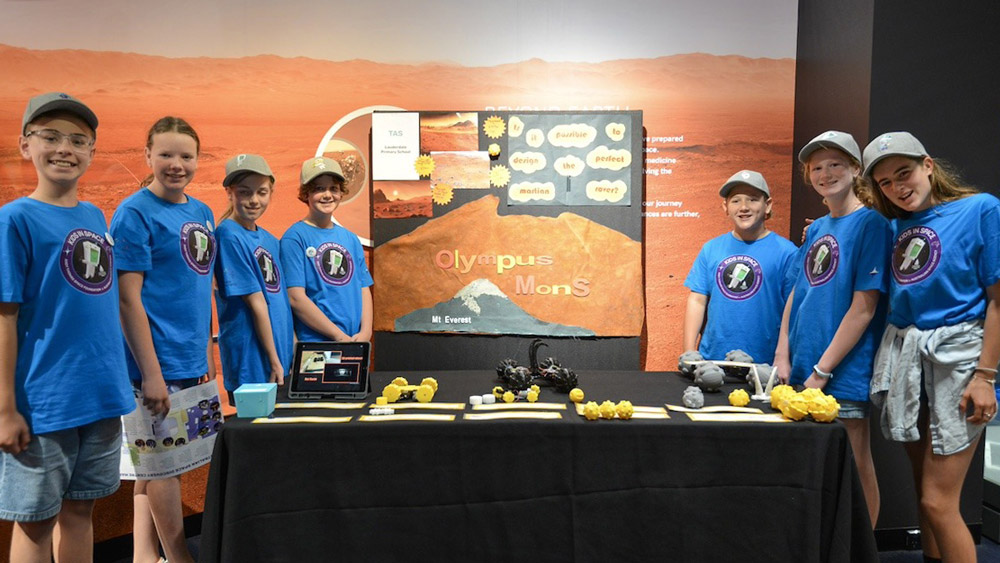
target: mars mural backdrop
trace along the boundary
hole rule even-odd
[[[417,259],[407,251],[385,258],[403,239],[385,242],[368,257],[378,277],[374,290],[378,330],[422,330],[420,314],[466,318],[459,305],[472,299],[482,308],[517,305],[502,316],[522,326],[538,321],[538,331],[642,335],[645,369],[676,369],[686,291],[681,284],[702,243],[730,228],[719,205],[718,188],[736,169],[751,168],[764,173],[775,201],[771,229],[788,236],[796,7],[795,0],[676,2],[512,2],[503,6],[443,0],[421,3],[372,2],[350,4],[303,1],[293,8],[260,0],[186,4],[168,15],[153,14],[148,3],[96,3],[83,10],[64,0],[4,3],[0,31],[0,204],[29,193],[36,182],[32,164],[20,158],[15,144],[26,99],[43,91],[67,91],[88,103],[101,119],[94,162],[81,183],[80,196],[99,205],[108,217],[148,172],[143,153],[147,128],[162,115],[180,115],[194,125],[202,140],[198,173],[188,192],[220,214],[225,209],[224,162],[237,153],[263,154],[276,174],[276,193],[260,224],[278,237],[307,210],[295,197],[301,161],[322,152],[342,161],[350,181],[364,185],[360,195],[339,209],[335,218],[372,247],[372,220],[410,221],[406,244],[430,254],[427,285],[406,304],[391,297],[393,279],[406,275]],[[630,237],[581,215],[582,201],[559,200],[560,177],[553,179],[552,200],[519,202],[518,197],[548,195],[545,189],[511,193],[521,173],[507,159],[511,176],[505,188],[491,182],[494,163],[479,143],[485,122],[494,112],[642,112],[642,150],[629,155],[642,180],[628,188],[638,193],[643,236]],[[370,182],[372,165],[368,149],[374,108],[421,111],[419,155],[427,154],[443,165],[436,173]],[[462,261],[474,255],[534,262],[491,277]],[[579,247],[551,248],[544,233],[582,233]],[[537,127],[526,120],[520,137],[509,137],[512,118],[504,121],[507,139],[521,144],[518,152],[533,153],[527,134]],[[599,302],[598,282],[620,275],[613,283],[625,290],[617,298]],[[443,184],[460,196],[445,207],[433,202]],[[552,214],[518,213],[520,202],[535,208],[552,205]],[[166,16],[176,23],[169,31],[153,24]],[[612,150],[607,131],[595,125],[596,135]],[[560,270],[559,276],[541,276],[544,268]]]

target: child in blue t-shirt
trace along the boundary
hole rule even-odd
[[[269,205],[274,189],[274,176],[265,159],[255,154],[239,154],[226,163],[226,175],[223,182],[231,205],[222,216],[216,234],[219,251],[215,269],[217,285],[216,301],[219,325],[219,345],[225,387],[230,394],[243,383],[275,382],[282,386],[292,360],[294,335],[285,279],[279,260],[279,244],[277,239],[257,224]]]
[[[46,93],[30,99],[25,110],[19,144],[21,155],[34,164],[39,182],[31,194],[0,207],[0,348],[0,515],[0,519],[14,520],[10,561],[47,561],[52,557],[54,531],[58,522],[59,538],[57,558],[92,558],[92,515],[95,499],[110,495],[119,488],[120,416],[135,409],[128,382],[123,347],[118,334],[118,290],[114,270],[113,242],[101,210],[78,199],[78,181],[93,160],[98,118],[86,105],[65,93]]]
[[[214,362],[211,358],[211,308],[212,274],[216,253],[214,216],[206,205],[184,193],[197,168],[200,143],[195,130],[185,120],[175,117],[164,117],[154,123],[147,136],[145,155],[152,172],[140,190],[123,201],[112,218],[111,231],[116,243],[117,270],[121,287],[121,321],[128,352],[126,356],[133,385],[140,387],[144,405],[154,414],[166,414],[170,408],[169,393],[193,386],[201,381],[214,378]],[[158,537],[169,560],[174,563],[192,561],[184,536],[179,476],[156,480],[137,480],[134,489],[134,560],[158,560]]]
[[[890,232],[888,221],[864,204],[871,202],[871,190],[861,175],[860,149],[851,135],[837,131],[826,131],[813,139],[798,152],[804,179],[823,199],[830,212],[811,224],[791,275],[794,279],[794,287],[785,310],[775,361],[781,381],[818,388],[835,397],[841,405],[839,417],[848,431],[873,526],[877,520],[880,498],[871,455],[868,392],[875,350],[885,322],[885,300],[879,297],[888,289],[887,273]]]
[[[766,228],[766,219],[770,217],[772,202],[766,181],[760,173],[744,169],[733,175],[719,190],[723,199],[723,210],[733,224],[733,231],[710,240],[702,247],[685,281],[685,286],[691,290],[687,302],[684,324],[683,342],[686,356],[696,350],[703,359],[722,360],[730,350],[741,349],[759,363],[772,363],[785,302],[792,286],[786,275],[797,250],[793,243]]]
[[[930,157],[921,142],[908,132],[891,132],[875,138],[864,150],[865,174],[874,181],[876,207],[891,220],[894,239],[891,255],[890,314],[876,360],[870,395],[882,407],[881,428],[887,439],[903,442],[912,465],[920,503],[922,539],[925,560],[975,561],[975,545],[959,509],[959,496],[984,427],[997,413],[995,385],[1000,349],[1000,203],[995,197],[965,186],[941,161]]]
[[[310,207],[306,218],[292,225],[282,236],[280,258],[286,275],[289,297],[294,315],[296,335],[299,341],[370,341],[372,334],[372,278],[366,265],[363,248],[357,236],[333,221],[333,214],[340,204],[353,198],[359,188],[350,191],[338,162],[325,157],[316,157],[304,161],[301,172],[299,198]]]

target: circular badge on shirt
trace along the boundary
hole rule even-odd
[[[892,273],[898,284],[905,285],[919,282],[930,276],[940,263],[942,253],[940,238],[934,230],[926,226],[915,226],[902,231],[894,243],[892,259]]]
[[[194,222],[188,222],[181,225],[180,242],[182,255],[186,263],[192,270],[201,275],[206,275],[210,273],[212,261],[216,251],[216,243],[213,233],[204,225]]]
[[[733,255],[720,262],[716,272],[716,283],[723,295],[730,299],[737,300],[747,300],[758,292],[762,284],[762,270],[758,261],[748,255]]]
[[[819,238],[812,244],[807,252],[804,265],[810,286],[819,286],[828,282],[836,273],[839,263],[840,254],[839,245],[835,237],[830,233]]]
[[[311,258],[315,257],[316,253],[316,249],[311,246],[306,248],[305,253],[307,257]]]
[[[264,280],[266,290],[270,293],[277,293],[280,289],[280,274],[276,262],[270,252],[259,246],[254,250],[254,255],[256,259]]]
[[[106,239],[97,233],[84,229],[75,229],[68,234],[64,242],[60,258],[60,268],[66,280],[76,289],[87,294],[96,295],[106,293],[111,287],[113,280],[113,259],[110,245]]]
[[[115,242],[110,232],[105,232],[104,236],[109,245],[113,247],[115,243]]]
[[[348,283],[352,278],[354,265],[349,252],[341,245],[331,242],[325,242],[317,248],[313,259],[315,267],[324,281],[329,284],[337,286],[342,286]]]

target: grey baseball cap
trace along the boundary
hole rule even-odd
[[[857,143],[851,134],[839,131],[831,130],[816,136],[799,151],[798,159],[801,163],[805,164],[812,153],[820,149],[827,148],[831,148],[840,150],[855,158],[859,164],[862,160],[861,152]]]
[[[95,133],[98,126],[98,119],[95,113],[81,101],[67,94],[58,92],[50,92],[33,97],[29,100],[25,110],[22,122],[22,134],[24,134],[29,123],[42,114],[54,111],[63,111],[71,113],[81,118]]]
[[[733,188],[741,184],[745,184],[762,192],[770,199],[770,191],[764,178],[759,172],[748,170],[741,170],[730,177],[728,181],[722,186],[719,192],[721,196],[725,198]]]
[[[225,167],[226,175],[222,182],[223,186],[228,187],[240,173],[249,172],[258,174],[269,177],[273,185],[275,181],[274,175],[265,159],[259,155],[251,154],[240,154],[228,160]]]
[[[327,157],[320,156],[311,158],[303,162],[300,179],[300,184],[305,185],[315,178],[324,174],[329,174],[334,176],[346,183],[346,179],[338,162]]]
[[[919,140],[908,132],[889,132],[881,135],[872,140],[866,147],[864,151],[864,176],[870,176],[875,165],[884,158],[892,156],[903,156],[917,158],[929,156],[926,150]]]

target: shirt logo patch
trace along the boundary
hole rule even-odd
[[[751,298],[759,291],[763,281],[762,270],[758,261],[748,255],[735,255],[722,260],[718,265],[715,278],[717,286],[724,296],[733,300],[745,300]]]
[[[915,226],[902,231],[894,243],[892,259],[892,274],[897,283],[901,285],[906,285],[920,282],[930,276],[940,263],[942,253],[940,239],[934,230],[926,226]]]
[[[102,236],[94,232],[84,229],[75,229],[68,234],[64,242],[60,258],[60,268],[66,280],[75,288],[84,293],[92,295],[98,295],[106,293],[111,287],[113,280],[113,259],[111,247],[107,240]]]
[[[343,286],[350,282],[353,276],[354,264],[349,251],[341,245],[331,242],[325,242],[317,248],[313,261],[315,268],[326,283],[337,286]]]
[[[255,248],[254,254],[263,277],[265,288],[269,293],[278,293],[280,290],[280,273],[276,262],[268,251],[262,247]]]
[[[828,234],[821,237],[811,245],[806,255],[804,266],[808,282],[815,287],[827,283],[835,274],[838,268],[840,255],[839,244],[833,235]]]
[[[200,275],[206,275],[210,273],[212,264],[216,251],[216,243],[214,235],[206,226],[195,222],[187,222],[182,225],[180,236],[181,253],[187,265],[194,271]]]

